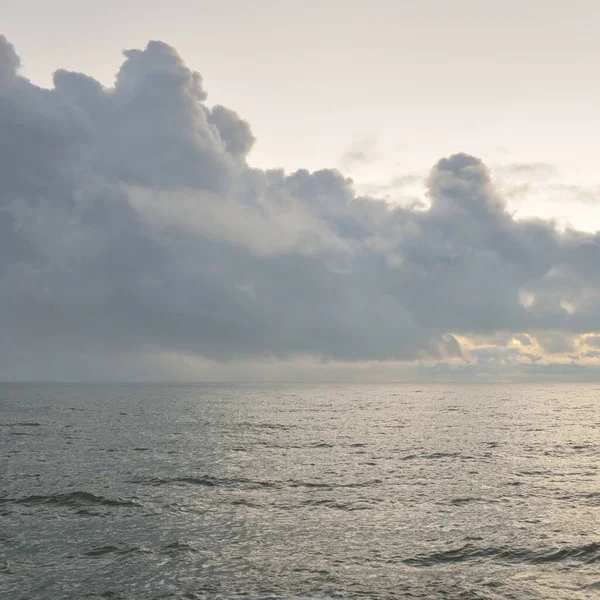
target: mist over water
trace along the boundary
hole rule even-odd
[[[300,599],[316,598],[576,599],[600,596],[600,387],[591,385],[274,385],[60,385],[0,384],[0,597],[7,599],[109,598],[120,599],[197,598]]]

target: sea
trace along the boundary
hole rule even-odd
[[[591,384],[420,385],[410,384],[182,384],[0,384],[0,596],[3,600],[48,599],[250,599],[254,600],[397,599],[515,600],[600,598],[600,386]]]

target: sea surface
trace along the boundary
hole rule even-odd
[[[303,599],[600,599],[600,387],[596,385],[160,385],[0,384],[0,599],[157,599],[162,598]]]

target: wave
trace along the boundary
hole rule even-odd
[[[552,563],[566,561],[576,561],[588,564],[600,562],[600,543],[595,542],[586,545],[556,549],[536,551],[518,548],[513,549],[507,548],[497,548],[491,547],[483,548],[468,544],[460,548],[443,552],[437,552],[426,555],[422,554],[402,561],[406,565],[417,567],[431,567],[446,563],[463,562],[477,560],[494,559],[502,562],[511,563],[536,564]]]
[[[131,500],[117,499],[113,499],[83,491],[75,491],[67,494],[41,495],[34,495],[18,498],[0,498],[0,503],[5,503],[30,506],[48,505],[73,508],[82,508],[88,506],[130,507],[137,507],[142,505]]]
[[[465,497],[463,498],[457,498],[450,500],[449,504],[456,506],[461,506],[473,503],[480,502],[484,502],[484,499],[479,497]]]
[[[588,494],[583,495],[585,501],[596,506],[600,506],[600,492],[592,492]]]
[[[141,478],[128,480],[128,483],[152,486],[187,485],[244,489],[279,489],[283,487],[296,488],[302,487],[311,489],[330,490],[341,488],[357,488],[368,487],[382,483],[382,479],[376,479],[360,482],[342,483],[313,482],[292,480],[284,481],[266,481],[241,478],[224,478],[205,475],[207,476],[182,476],[166,478]]]
[[[256,423],[245,421],[232,424],[236,428],[240,428],[246,430],[250,429],[257,430],[275,430],[288,431],[297,427],[294,425],[289,425],[277,423]]]
[[[127,547],[109,545],[95,548],[83,553],[83,556],[91,558],[100,558],[109,555],[125,555],[135,553],[149,554],[150,551],[139,546]]]
[[[152,549],[139,545],[130,546],[116,545],[107,545],[95,547],[82,553],[82,557],[93,558],[94,559],[113,556],[122,556],[132,554],[151,554],[155,553],[168,556],[178,554],[197,554],[198,550],[192,544],[181,541],[176,541],[159,548]]]
[[[349,512],[367,510],[373,510],[374,507],[370,505],[339,502],[331,499],[316,499],[312,500],[307,500],[301,503],[302,506],[321,507]]]
[[[434,452],[436,453],[424,454],[412,454],[406,455],[400,459],[404,461],[423,459],[424,460],[435,460],[449,458],[457,458],[463,460],[473,459],[474,457],[456,452],[446,453],[448,452]]]
[[[160,554],[177,554],[181,553],[186,554],[193,554],[198,553],[198,550],[191,544],[187,542],[177,541],[164,546],[160,550]]]
[[[239,498],[231,501],[230,504],[236,506],[244,506],[249,508],[258,509],[263,507],[261,506],[263,505],[252,502],[249,500],[243,498]]]
[[[231,487],[256,489],[277,487],[277,483],[241,478],[221,478],[210,476],[181,476],[169,478],[157,478],[137,479],[129,480],[128,483],[140,484],[159,487],[160,486],[179,485],[190,485],[210,487]]]
[[[366,481],[349,483],[334,483],[312,482],[289,480],[283,483],[292,488],[302,487],[312,489],[330,490],[346,488],[360,488],[369,487],[382,483],[382,479],[374,479]]]

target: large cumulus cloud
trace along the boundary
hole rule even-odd
[[[52,90],[38,88],[19,74],[20,59],[8,41],[0,36],[0,317],[4,325],[0,353],[5,378],[28,364],[33,378],[39,366],[59,355],[77,365],[72,357],[132,357],[177,353],[217,360],[286,359],[305,355],[334,361],[441,360],[464,357],[458,339],[504,334],[517,340],[539,336],[540,346],[562,348],[561,342],[600,329],[600,236],[573,230],[559,232],[551,221],[514,219],[491,181],[489,170],[476,158],[462,153],[440,160],[429,173],[427,206],[396,208],[381,200],[357,196],[351,182],[335,170],[305,171],[257,170],[246,163],[255,138],[249,125],[234,110],[218,105],[209,107],[201,76],[187,68],[174,49],[160,42],[150,42],[144,50],[128,50],[112,89],[83,74],[57,70]]]

